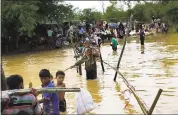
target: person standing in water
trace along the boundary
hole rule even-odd
[[[54,44],[53,37],[53,32],[51,28],[49,28],[47,32],[48,35],[48,39],[47,40],[49,48],[52,49],[53,47],[53,42]]]
[[[97,77],[97,69],[96,60],[96,56],[98,56],[99,56],[99,52],[98,55],[97,54],[97,53],[93,47],[91,47],[90,42],[89,40],[86,40],[84,44],[85,48],[84,49],[83,55],[87,57],[89,59],[85,62],[85,66],[86,74],[87,79],[96,79]]]
[[[144,29],[142,27],[140,30],[140,37],[141,49],[141,53],[144,53],[144,44],[145,36]]]
[[[118,29],[117,33],[118,32],[119,39],[123,39],[124,33],[125,33],[124,30],[124,24],[123,26],[122,22],[120,22]]]
[[[57,83],[56,87],[63,88],[65,88],[66,87],[64,82],[65,74],[64,72],[59,70],[59,71],[56,72],[56,75]],[[59,101],[60,99],[59,104],[59,108],[60,112],[65,112],[66,110],[66,103],[65,96],[65,92],[59,92]]]

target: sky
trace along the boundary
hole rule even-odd
[[[103,11],[102,8],[102,1],[64,1],[67,3],[71,4],[75,7],[78,7],[80,9],[91,8],[95,8],[97,10],[102,12]],[[119,2],[118,0],[117,6],[122,9],[126,10],[127,8],[127,7],[123,2]],[[104,6],[105,11],[107,7],[111,5],[109,1],[103,1],[104,5]]]

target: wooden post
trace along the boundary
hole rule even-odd
[[[100,50],[100,55],[101,65],[103,72],[105,72],[103,61],[101,53],[101,51]],[[99,51],[100,49],[100,47],[102,42],[100,42],[99,45]]]
[[[149,110],[148,115],[151,115],[155,107],[160,96],[163,90],[161,89],[160,88],[151,106]]]
[[[82,75],[82,65],[80,63],[78,70],[79,68],[79,75]]]

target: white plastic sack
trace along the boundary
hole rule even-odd
[[[96,107],[94,103],[91,95],[90,92],[86,91],[88,90],[81,89],[81,90],[78,94],[77,92],[76,99],[76,110],[77,114],[83,114],[89,112],[95,108]]]
[[[124,91],[124,99],[126,100],[130,100],[131,96],[131,94],[129,90],[128,89]]]

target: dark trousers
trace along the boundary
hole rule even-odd
[[[112,46],[113,51],[117,51],[117,47],[114,47]]]
[[[98,44],[101,44],[99,43],[103,41],[100,39],[98,39]]]
[[[66,100],[64,99],[65,100],[60,100],[59,107],[60,112],[65,112],[66,110]]]
[[[86,75],[87,79],[96,79],[97,77],[97,66],[95,61],[90,67],[86,68]]]
[[[145,38],[144,37],[140,37],[141,46],[142,45],[144,45],[144,40]]]

